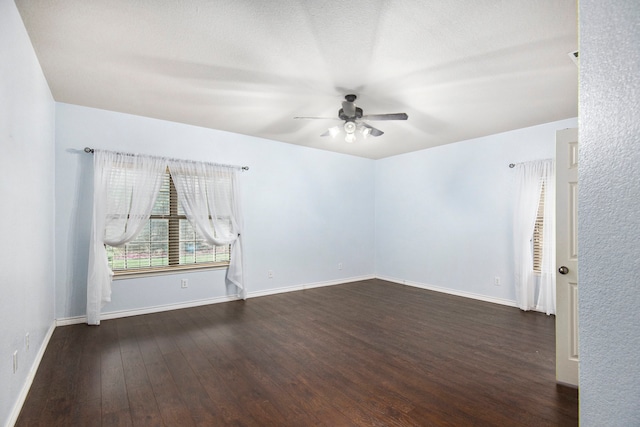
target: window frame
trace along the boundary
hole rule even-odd
[[[168,166],[165,172],[169,179],[169,215],[161,214],[151,214],[148,220],[159,219],[166,219],[168,222],[167,226],[168,230],[168,248],[167,253],[168,265],[113,270],[113,280],[126,278],[176,274],[178,272],[187,271],[185,272],[195,271],[225,269],[229,267],[231,254],[231,245],[224,245],[228,247],[229,260],[225,261],[216,261],[186,264],[180,264],[180,220],[188,220],[185,214],[179,214],[179,205],[177,192]],[[215,252],[216,245],[211,245]]]

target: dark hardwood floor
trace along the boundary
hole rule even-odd
[[[554,317],[371,279],[360,282],[149,315],[105,321],[98,327],[76,325],[56,328],[16,425],[28,426],[377,426],[577,426],[577,390],[556,386],[554,374]]]

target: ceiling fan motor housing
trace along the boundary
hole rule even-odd
[[[344,112],[344,109],[342,108],[339,110],[338,115],[341,120],[358,119],[362,118],[363,114],[363,112],[362,108],[356,106],[355,111],[355,115],[352,117],[347,116]]]
[[[338,115],[341,120],[345,120],[356,119],[362,118],[363,112],[361,108],[355,106],[354,102],[358,97],[354,94],[349,94],[345,96],[345,102],[342,103],[344,107],[339,110]],[[344,111],[347,110],[347,112]]]

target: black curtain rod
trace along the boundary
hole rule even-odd
[[[229,165],[225,164],[211,163],[212,164],[220,166],[230,167],[235,168],[240,168],[245,171],[246,171],[250,170],[248,166],[241,166]],[[95,150],[94,149],[89,147],[85,147],[83,152],[93,154]],[[132,156],[136,155],[132,153],[117,152],[115,153],[122,154]],[[186,160],[191,162],[195,162],[196,161]],[[180,159],[172,159],[175,160],[182,160]],[[148,157],[152,157],[154,156],[150,156]],[[205,162],[203,163],[207,163],[209,162]]]

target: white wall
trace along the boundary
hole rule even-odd
[[[640,426],[640,142],[640,6],[636,0],[613,0],[607,2],[580,0],[580,77],[579,254],[580,419],[582,426]]]
[[[577,126],[577,119],[570,119],[465,141],[379,160],[376,165],[376,275],[393,280],[430,288],[440,288],[449,292],[509,304],[515,304],[514,275],[512,248],[512,209],[515,203],[514,192],[515,171],[507,166],[511,163],[555,157],[555,130]],[[500,276],[501,286],[495,286],[493,279]]]
[[[0,198],[2,202],[0,212],[0,261],[0,282],[2,293],[0,300],[0,425],[7,425],[17,414],[16,404],[32,378],[32,368],[48,336],[54,321],[53,288],[54,265],[53,261],[54,167],[54,111],[55,105],[14,2],[9,0],[0,0],[0,172]],[[18,350],[18,371],[13,373],[12,354]],[[30,336],[29,350],[25,345],[25,336],[28,332]]]
[[[58,319],[85,315],[87,258],[92,196],[92,156],[81,152],[86,147],[142,153],[249,166],[251,170],[242,174],[245,221],[244,245],[246,283],[250,296],[273,290],[368,277],[374,273],[374,161],[355,157],[165,121],[65,104],[56,104],[56,302]],[[135,310],[235,295],[235,288],[225,286],[223,270],[114,281],[112,303],[104,306],[103,313]],[[189,288],[180,289],[180,278],[189,278]],[[273,280],[266,277],[268,269],[274,272]],[[343,263],[343,270],[338,270],[338,263]]]

